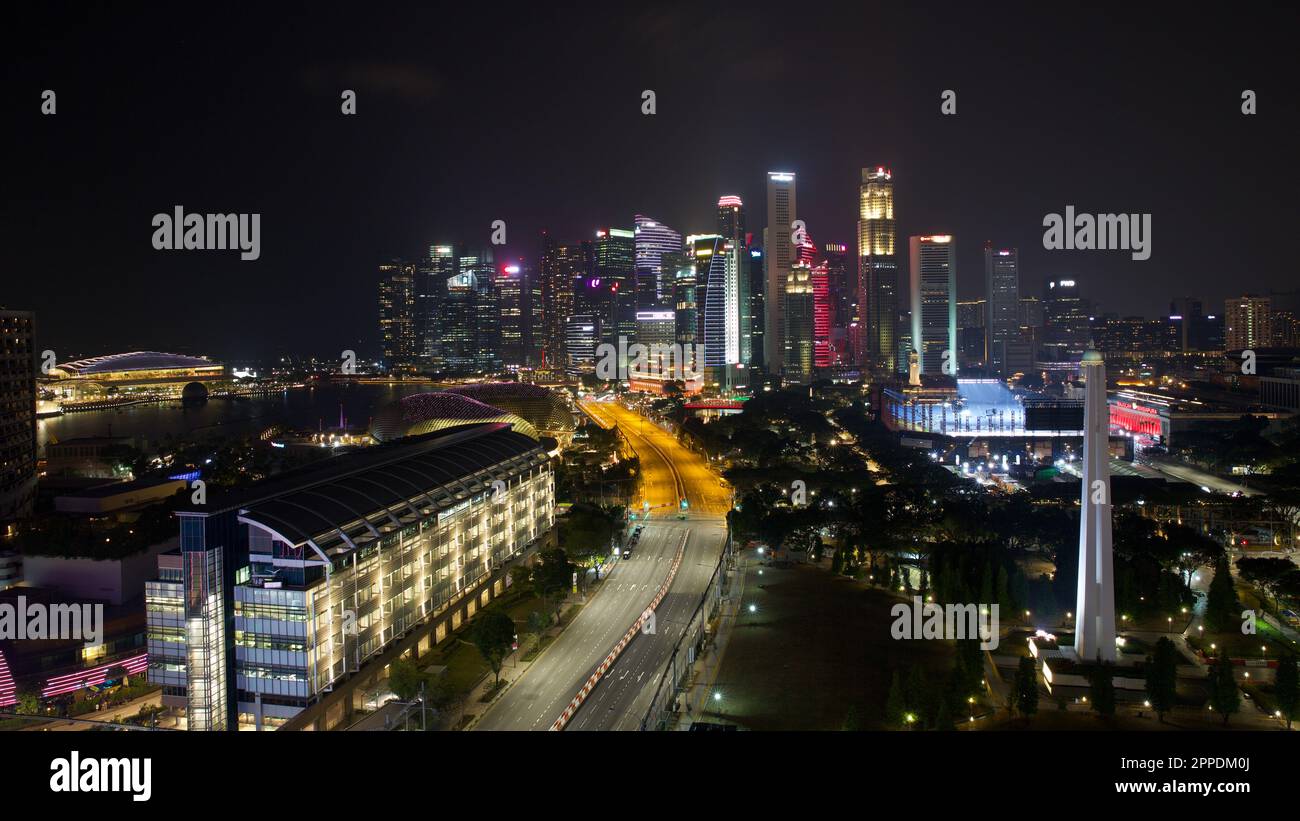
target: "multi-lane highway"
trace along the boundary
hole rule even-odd
[[[702,457],[683,448],[674,437],[632,411],[614,403],[587,402],[581,407],[598,423],[607,427],[617,424],[640,459],[643,495],[653,510],[631,559],[618,561],[603,584],[570,625],[478,722],[477,730],[546,730],[555,721],[608,653],[649,604],[667,576],[683,534],[690,533],[679,572],[656,612],[654,635],[637,634],[568,725],[573,729],[637,729],[672,649],[699,600],[718,561],[725,538],[725,513],[730,507],[730,494]],[[688,499],[690,518],[678,520],[679,501]]]

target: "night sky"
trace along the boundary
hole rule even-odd
[[[493,219],[508,223],[507,256],[535,260],[543,227],[565,242],[590,237],[597,226],[631,227],[634,213],[646,213],[686,233],[713,230],[717,196],[736,193],[746,201],[750,231],[763,228],[765,171],[797,172],[799,213],[815,242],[854,242],[859,168],[884,164],[894,170],[899,234],[955,233],[961,297],[981,291],[983,241],[1021,247],[1023,293],[1039,293],[1046,278],[1073,275],[1102,310],[1160,316],[1173,295],[1200,295],[1219,307],[1228,294],[1295,288],[1297,154],[1296,11],[1180,5],[1178,14],[1085,4],[970,5],[902,9],[903,3],[784,4],[765,11],[709,3],[566,6],[477,3],[368,9],[388,4],[192,6],[9,9],[4,34],[3,274],[0,305],[37,311],[38,346],[70,357],[144,348],[239,358],[287,352],[335,357],[344,348],[377,353],[376,265],[393,256],[414,257],[434,241],[488,242]],[[1042,217],[1071,203],[1082,212],[1151,212],[1153,257],[1133,262],[1127,252],[1044,251]],[[150,218],[179,204],[194,212],[260,212],[262,258],[242,263],[236,251],[155,252]],[[340,114],[340,92],[357,91],[358,115]],[[942,90],[957,91],[957,116],[940,115]],[[1241,91],[1257,91],[1259,114],[1241,115]],[[41,91],[57,91],[57,115],[41,116]],[[641,115],[641,90],[657,92],[657,114]]]

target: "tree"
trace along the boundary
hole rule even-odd
[[[1219,655],[1210,672],[1211,706],[1223,715],[1223,724],[1226,726],[1232,714],[1238,711],[1240,704],[1240,694],[1238,690],[1231,661],[1228,657],[1225,650],[1221,650]]]
[[[1177,651],[1171,640],[1162,636],[1156,643],[1153,656],[1148,656],[1146,666],[1146,691],[1152,706],[1157,713],[1159,721],[1163,723],[1165,714],[1173,709],[1176,696],[1176,687]]]
[[[1241,576],[1248,581],[1257,585],[1268,595],[1272,596],[1276,607],[1279,590],[1288,574],[1296,570],[1296,566],[1290,559],[1284,558],[1254,557],[1244,557],[1237,560],[1236,565]]]
[[[1287,728],[1291,729],[1292,722],[1300,712],[1300,672],[1297,668],[1297,660],[1294,654],[1286,654],[1279,662],[1276,674],[1275,685],[1275,697],[1279,707],[1287,723]]]
[[[1089,672],[1089,696],[1092,710],[1104,717],[1110,717],[1114,715],[1116,710],[1116,697],[1113,681],[1114,665],[1110,663],[1104,663],[1098,658],[1096,663]]]
[[[891,726],[899,728],[905,728],[907,724],[906,720],[907,708],[899,670],[895,669],[892,674],[890,689],[886,702],[885,715],[886,722]]]
[[[857,704],[850,705],[850,706],[842,725],[841,729],[845,731],[851,731],[856,732],[864,730]]]
[[[564,592],[570,588],[575,567],[568,559],[566,553],[561,548],[541,554],[541,563],[534,568],[532,575],[535,593],[544,603],[553,602],[555,619],[559,621]]]
[[[935,729],[939,731],[952,731],[956,729],[953,721],[948,699],[941,700],[936,716],[935,723]]]
[[[400,701],[409,702],[415,699],[419,695],[421,686],[426,680],[425,674],[419,670],[414,662],[404,658],[399,658],[391,663],[389,667],[389,688]]]
[[[499,685],[499,674],[504,658],[511,650],[515,637],[515,624],[508,614],[501,610],[492,609],[481,613],[471,624],[468,639],[479,651],[494,673],[494,686]]]
[[[1214,632],[1222,632],[1231,628],[1240,611],[1227,554],[1221,554],[1215,561],[1213,578],[1209,586],[1206,603],[1205,620],[1207,627]]]
[[[526,631],[535,636],[535,652],[540,652],[540,643],[545,631],[550,625],[550,616],[542,610],[531,612],[527,620]]]
[[[1037,712],[1039,696],[1037,680],[1037,673],[1034,660],[1023,656],[1020,660],[1015,679],[1016,704],[1020,713],[1028,719]]]
[[[844,551],[848,548],[842,544],[836,549],[832,560],[831,571],[833,575],[841,575],[844,569],[844,560],[843,562]]]

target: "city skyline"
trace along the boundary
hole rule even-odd
[[[169,45],[143,13],[122,47],[146,37],[183,70],[161,78],[149,74],[158,57],[106,61],[91,22],[50,27],[47,36],[65,46],[61,63],[23,43],[14,50],[14,94],[30,93],[32,124],[17,131],[24,162],[10,179],[16,207],[4,222],[12,270],[52,269],[64,289],[48,289],[50,278],[18,276],[6,286],[5,304],[43,314],[37,343],[82,352],[203,346],[227,358],[298,347],[321,352],[375,340],[371,320],[342,314],[326,327],[291,328],[270,319],[283,306],[316,317],[366,291],[375,260],[408,255],[435,239],[488,245],[494,220],[504,220],[509,236],[498,257],[540,263],[540,231],[575,242],[603,224],[631,228],[634,214],[651,214],[685,234],[713,229],[718,196],[737,195],[747,204],[748,231],[761,233],[766,170],[791,170],[802,188],[799,215],[817,241],[854,244],[859,169],[884,163],[896,176],[897,236],[944,232],[968,239],[958,247],[959,299],[979,292],[982,242],[1019,248],[1023,293],[1052,278],[1076,278],[1116,314],[1158,316],[1178,289],[1214,304],[1241,291],[1264,293],[1290,285],[1286,202],[1296,182],[1287,144],[1297,116],[1274,84],[1283,50],[1254,48],[1221,70],[1195,60],[1195,47],[1211,32],[1180,22],[1183,39],[1136,40],[1106,17],[1071,22],[1071,31],[1023,37],[1040,13],[993,11],[992,48],[963,30],[974,10],[928,19],[904,10],[877,11],[898,39],[872,50],[871,115],[852,103],[841,75],[854,61],[846,21],[814,11],[782,48],[763,39],[764,14],[732,18],[671,9],[642,12],[578,57],[532,61],[539,71],[525,78],[486,64],[466,71],[467,42],[436,58],[394,60],[391,19],[382,14],[350,24],[347,58],[329,16],[293,23],[321,34],[327,47],[311,54],[293,46],[248,57],[218,82],[208,42]],[[262,256],[249,262],[221,252],[158,252],[149,247],[150,217],[181,204],[188,210],[262,213]],[[1092,211],[1152,213],[1155,253],[1145,262],[1119,252],[1044,251],[1042,219],[1071,205]],[[492,29],[515,62],[539,56],[553,23],[538,31],[506,18]],[[915,58],[914,41],[936,37],[953,55],[981,54],[957,76]],[[831,132],[765,116],[758,100],[791,98],[797,88],[802,117],[839,123]],[[625,54],[665,37],[682,37],[684,60],[647,65]],[[739,96],[695,93],[704,54],[726,68],[716,80]],[[581,100],[594,129],[549,129],[566,102]],[[1204,252],[1206,242],[1222,245],[1246,275],[1229,277]],[[1257,38],[1281,36],[1245,13],[1223,25]],[[65,247],[72,229],[94,250],[89,263],[49,250]],[[1097,36],[1109,39],[1113,58],[1101,66],[1080,59]],[[338,89],[356,88],[359,113],[350,121],[339,115]],[[702,140],[687,137],[707,107],[720,126]],[[43,119],[37,108],[43,88],[58,90],[58,114]],[[1245,118],[1238,109],[1243,88],[1259,92],[1260,114]],[[439,129],[450,113],[486,123],[486,129]],[[1051,62],[1057,80],[1018,70],[1024,62]],[[381,158],[365,153],[380,135],[400,135]],[[956,115],[940,114],[941,92],[957,91]],[[249,127],[265,133],[255,148],[234,136]],[[565,36],[578,36],[601,24],[576,19]],[[1222,205],[1188,209],[1185,191],[1202,186],[1197,202]],[[656,113],[640,113],[645,89],[656,91]],[[208,91],[190,100],[180,79]],[[104,309],[115,319],[89,336]],[[731,39],[712,36],[733,23],[740,26]],[[688,48],[697,37],[722,49]],[[1034,128],[1010,128],[1021,116]],[[482,22],[469,10],[460,23]]]

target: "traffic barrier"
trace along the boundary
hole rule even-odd
[[[685,547],[689,537],[689,529],[683,536],[666,579],[651,602],[584,684],[563,712],[550,727],[550,731],[562,731],[604,675],[622,652],[644,625],[647,615],[655,610],[666,595],[682,562]]]

